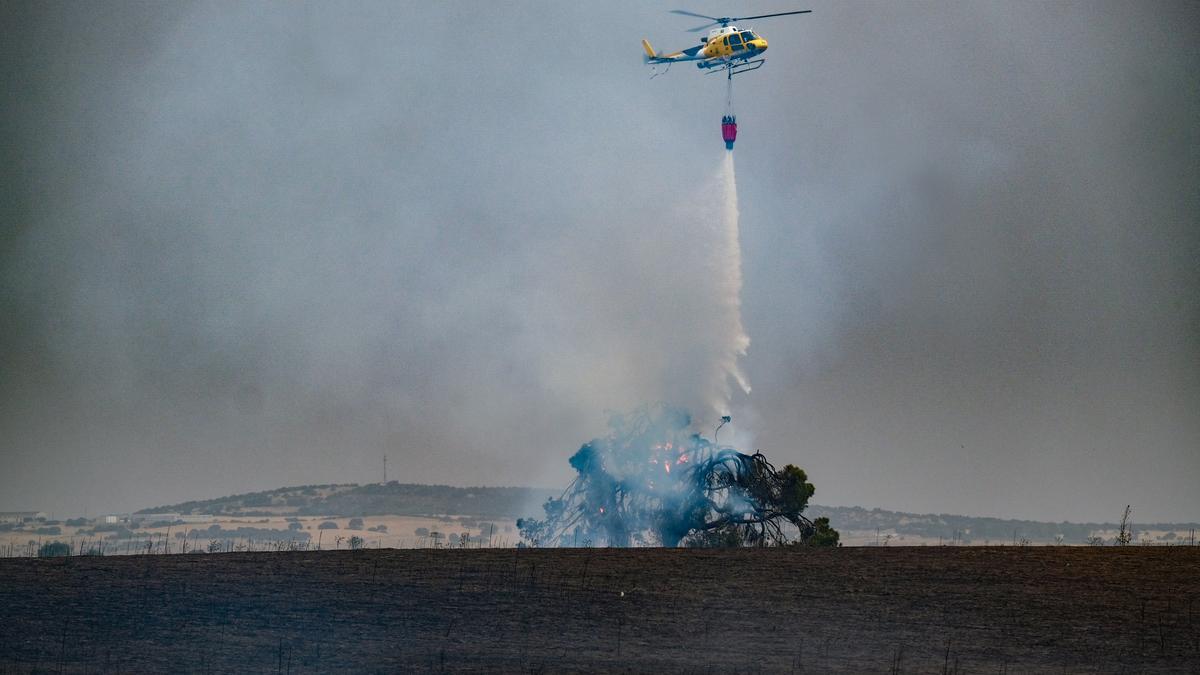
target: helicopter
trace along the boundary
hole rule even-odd
[[[721,72],[712,69],[723,68],[730,79],[736,74],[753,71],[765,65],[765,58],[760,58],[768,47],[767,41],[752,30],[739,28],[731,23],[764,18],[811,13],[812,9],[743,17],[713,17],[684,10],[671,10],[671,13],[706,19],[712,22],[689,30],[688,32],[696,32],[718,26],[709,31],[708,36],[700,39],[700,45],[668,54],[657,53],[646,39],[642,40],[646,63],[653,65],[665,64],[669,66],[675,62],[694,61],[698,68],[715,72]]]

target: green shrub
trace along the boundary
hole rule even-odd
[[[840,546],[839,540],[840,536],[839,532],[830,526],[828,517],[821,517],[813,521],[814,527],[814,532],[804,541],[805,545],[813,547],[835,547]]]
[[[69,556],[71,552],[70,546],[66,543],[55,541],[49,543],[43,544],[38,550],[37,556],[41,558],[46,557],[60,557]]]

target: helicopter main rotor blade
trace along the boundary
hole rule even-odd
[[[797,11],[762,15],[732,18],[731,21],[742,21],[756,19],[799,14],[811,13],[813,10],[803,10]]]
[[[686,32],[699,32],[707,29],[713,26],[719,25],[721,23],[718,21],[687,30]]]
[[[700,18],[708,19],[714,21],[719,21],[718,17],[713,17],[684,10],[680,10],[670,10],[669,14],[670,13],[678,14]]]

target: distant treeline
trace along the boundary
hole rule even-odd
[[[212,524],[208,528],[190,530],[183,533],[181,538],[214,539],[242,539],[262,541],[307,541],[313,537],[310,533],[300,530],[282,530],[269,528],[243,527],[232,529],[223,529],[219,524]]]
[[[1115,523],[1090,523],[1050,522],[963,516],[948,514],[916,514],[858,507],[838,507],[812,506],[805,514],[811,518],[826,516],[839,530],[879,531],[965,543],[1010,543],[1026,540],[1033,542],[1052,542],[1061,536],[1063,543],[1072,544],[1084,543],[1099,532],[1113,532],[1120,527]],[[1132,524],[1133,540],[1138,541],[1138,531],[1179,531],[1200,530],[1200,525],[1193,523],[1134,523]]]
[[[298,510],[299,515],[318,515],[335,514],[345,516],[366,516],[386,514],[403,515],[437,515],[441,514],[495,517],[521,517],[540,507],[542,502],[556,491],[527,488],[508,488],[488,487],[468,488],[392,483],[385,484],[369,484],[313,501]]]
[[[434,485],[404,484],[394,481],[384,484],[310,485],[237,495],[218,499],[186,502],[157,508],[152,511],[174,513],[255,516],[277,515],[280,511],[297,515],[357,517],[381,515],[466,515],[495,518],[515,518],[536,513],[547,497],[559,494],[555,490],[513,487],[458,487]]]
[[[186,515],[205,514],[228,514],[236,512],[240,513],[250,509],[277,506],[286,506],[296,508],[308,504],[311,499],[317,498],[324,492],[357,488],[358,484],[316,484],[281,488],[272,490],[232,495],[215,499],[191,501],[149,509],[144,509],[137,513],[177,513]]]

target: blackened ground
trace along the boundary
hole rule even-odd
[[[0,668],[4,671],[214,671],[294,672],[446,670],[488,672],[568,671],[695,672],[1106,672],[1139,671],[1200,672],[1200,548],[932,547],[822,550],[738,550],[586,549],[554,550],[392,550],[0,560]]]

